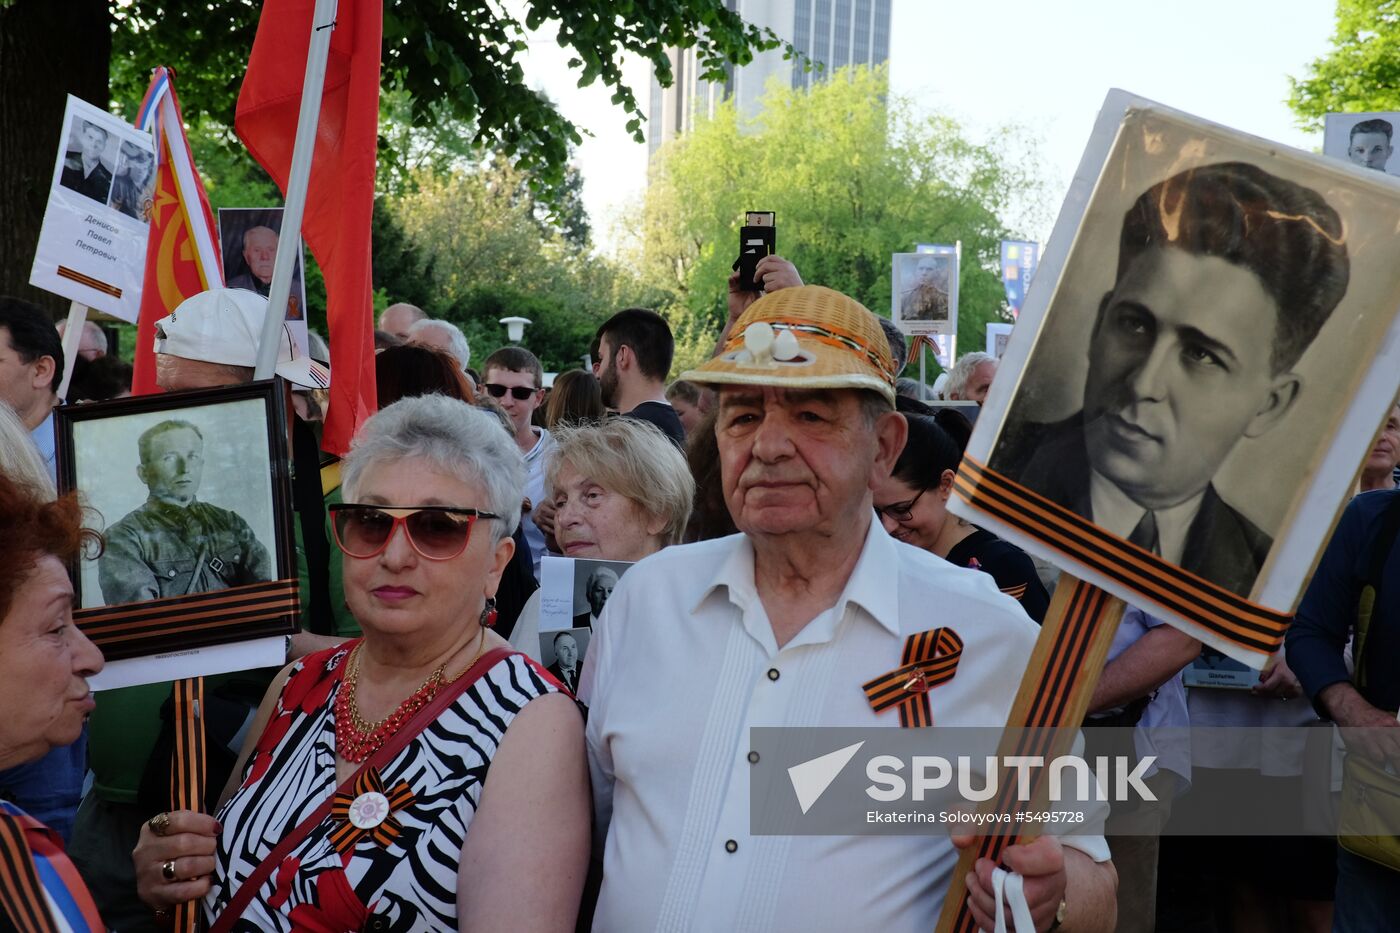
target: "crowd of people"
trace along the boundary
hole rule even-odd
[[[675,344],[665,317],[643,308],[617,311],[596,329],[592,369],[559,373],[547,392],[541,361],[522,345],[500,346],[475,368],[463,331],[406,303],[386,308],[375,332],[378,405],[343,460],[319,452],[328,350],[282,346],[278,369],[295,399],[292,448],[302,630],[287,639],[286,667],[205,678],[209,795],[200,808],[171,809],[171,684],[89,692],[103,656],[74,624],[68,566],[105,545],[137,567],[145,560],[128,524],[155,522],[174,548],[190,545],[190,501],[152,479],[147,507],[98,533],[84,527],[83,489],[57,495],[54,423],[64,363],[60,329],[35,305],[0,300],[0,722],[0,929],[56,929],[167,929],[177,905],[197,901],[213,930],[932,930],[967,836],[768,836],[750,832],[753,726],[900,726],[900,717],[875,711],[859,687],[942,619],[955,619],[962,646],[957,674],[934,692],[939,726],[1002,726],[1056,588],[1058,570],[948,510],[956,472],[999,363],[987,353],[964,353],[931,389],[904,377],[905,336],[853,298],[802,280],[793,264],[773,255],[758,262],[754,293],[729,280],[729,316],[710,359],[671,382]],[[1319,837],[1259,840],[1158,840],[1175,804],[1240,770],[1293,780],[1287,748],[1162,748],[1147,778],[1157,804],[1112,813],[1104,836],[1043,837],[1005,849],[1001,862],[1020,878],[1020,904],[1036,930],[1384,930],[1400,915],[1400,870]],[[1131,606],[1112,645],[1084,726],[1154,727],[1276,724],[1396,727],[1400,594],[1380,583],[1400,566],[1399,405],[1381,433],[1280,655],[1250,691],[1187,690],[1182,675],[1202,643]],[[155,368],[165,391],[248,383],[267,300],[251,292],[217,288],[189,300],[160,325]],[[549,555],[633,564],[590,580],[586,654],[576,634],[553,635],[548,666],[542,650],[542,560]],[[97,327],[85,328],[67,403],[120,397],[131,379]],[[141,438],[142,480],[199,457],[199,429],[173,421]],[[996,927],[1002,888],[986,858],[966,878],[970,913],[984,930]],[[1400,732],[1378,727],[1358,755],[1379,765],[1400,760]],[[1365,644],[1347,652],[1363,598]],[[165,595],[157,580],[115,602]]]

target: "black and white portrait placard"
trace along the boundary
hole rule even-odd
[[[539,627],[542,633],[575,628],[591,628],[623,574],[631,566],[631,562],[576,558],[565,558],[546,555],[542,562],[541,575],[541,607]]]
[[[227,287],[249,290],[268,297],[282,226],[283,208],[220,208],[217,215],[222,262]],[[285,319],[300,353],[307,352],[306,298],[303,271],[304,250],[300,243],[294,253],[295,258]]]
[[[110,658],[128,658],[294,631],[296,598],[295,559],[291,545],[285,424],[279,382],[264,382],[221,389],[140,397],[59,409],[57,420],[61,487],[80,490],[89,525],[101,533],[105,543],[100,554],[78,561],[75,578],[79,622]]]
[[[137,320],[146,261],[148,222],[156,176],[156,157],[151,135],[69,94],[46,207],[29,283],[131,323]]]
[[[1356,166],[1400,176],[1400,159],[1395,159],[1394,140],[1396,129],[1400,127],[1400,112],[1365,112],[1361,113],[1328,113],[1324,119],[1324,140],[1323,151],[1326,155],[1345,159]]]
[[[1038,274],[1048,286],[1033,290],[1008,345],[968,450],[950,508],[1125,599],[1166,616],[1228,656],[1258,666],[1276,647],[1325,538],[1400,384],[1400,343],[1395,321],[1400,298],[1399,182],[1220,127],[1115,91],[1105,105]]]
[[[892,299],[891,318],[904,333],[912,335],[950,335],[956,333],[958,274],[958,256],[954,247],[948,247],[938,252],[897,253],[892,255]]]
[[[540,664],[572,693],[576,693],[580,674],[592,631],[588,626],[554,631],[543,631],[539,634]]]

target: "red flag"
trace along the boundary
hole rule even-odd
[[[332,371],[331,395],[322,445],[331,453],[344,454],[356,430],[376,409],[371,281],[371,230],[379,106],[382,0],[340,0],[331,40],[315,148],[301,233],[320,266],[326,283]],[[314,0],[265,0],[239,100],[234,128],[248,149],[286,194],[313,21]]]
[[[132,392],[135,396],[157,392],[153,347],[155,322],[172,312],[184,299],[223,282],[213,218],[201,179],[195,168],[183,126],[182,117],[169,70],[157,67],[136,121],[138,126],[154,133],[157,155],[157,179],[149,211],[149,236],[136,343]]]

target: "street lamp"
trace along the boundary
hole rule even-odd
[[[519,343],[523,337],[524,330],[525,326],[533,322],[529,319],[518,316],[509,316],[499,320],[499,323],[506,326],[508,339],[511,343]]]

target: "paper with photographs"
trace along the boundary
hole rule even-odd
[[[138,318],[146,258],[148,219],[155,179],[155,156],[151,135],[69,94],[46,208],[30,276],[30,284],[133,324]]]
[[[950,508],[1112,593],[1161,615],[1228,656],[1257,667],[1276,649],[1310,571],[1400,383],[1400,241],[1392,233],[1400,208],[1400,183],[1388,176],[1248,136],[1119,92],[1110,93],[1002,363],[967,451]]]
[[[892,254],[892,296],[891,319],[904,333],[912,335],[954,335],[957,329],[958,255],[956,247],[935,246],[924,252]]]
[[[227,287],[249,290],[268,297],[282,225],[283,208],[221,208],[217,213],[222,263]],[[303,269],[304,249],[299,241],[295,257],[285,319],[299,352],[305,354],[307,350],[306,302]]]
[[[1362,113],[1334,113],[1325,115],[1323,151],[1325,155],[1346,159],[1356,166],[1400,176],[1400,159],[1394,158],[1394,136],[1396,128],[1400,126],[1400,112],[1366,112]]]
[[[542,559],[541,576],[541,605],[539,629],[542,633],[579,628],[591,628],[621,577],[632,564],[630,562],[558,557],[547,555]]]
[[[61,487],[82,490],[88,524],[104,536],[104,550],[77,563],[75,584],[79,623],[111,660],[141,657],[295,631],[296,605],[295,557],[291,546],[287,459],[280,383],[264,382],[222,389],[149,396],[59,409],[57,427]]]

